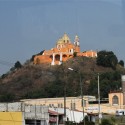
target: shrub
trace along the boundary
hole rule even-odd
[[[111,121],[112,120],[106,119],[102,119],[102,121],[101,125],[113,125]]]

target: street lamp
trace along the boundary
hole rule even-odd
[[[82,105],[83,113],[83,121],[84,125],[85,125],[85,121],[84,110],[84,106],[83,93],[83,88],[81,78],[81,74],[79,73],[80,77],[80,84],[81,96]],[[77,71],[71,68],[67,68],[70,70],[75,72],[79,72]]]
[[[63,122],[64,120],[64,125],[65,125],[66,119],[66,83],[64,83],[64,118]],[[67,80],[67,73],[65,79],[66,77],[66,82]]]
[[[65,81],[63,85],[65,86],[63,86],[64,98],[64,108],[63,106],[64,110],[64,114],[63,121],[64,125],[65,125],[67,120],[66,111],[66,97],[67,83],[67,74],[68,76],[66,69],[65,71],[64,66],[63,68],[64,78]],[[63,64],[64,63],[60,64],[63,66]]]
[[[100,83],[99,74],[98,72],[98,113],[99,119],[99,123],[101,123],[102,113],[101,115],[100,102],[100,85],[99,81]]]
[[[120,102],[119,100],[120,104],[119,102],[120,108],[121,110],[121,96],[122,88],[120,86],[119,90],[120,88]]]

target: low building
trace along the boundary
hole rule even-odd
[[[63,121],[64,115],[64,113],[61,113],[52,109],[49,109],[49,125],[59,125],[64,124],[64,119]]]
[[[110,106],[116,110],[120,109],[124,109],[125,111],[125,75],[121,75],[121,80],[122,86],[118,89],[120,90],[115,91],[111,91],[109,94],[109,102]]]
[[[110,92],[109,95],[109,100],[100,100],[100,106],[98,100],[95,100],[94,97],[90,96],[85,96],[83,99],[84,102],[83,103],[84,105],[82,106],[82,101],[81,97],[66,97],[66,108],[72,110],[74,110],[83,111],[83,107],[84,108],[84,112],[89,113],[97,113],[95,114],[99,113],[99,107],[100,109],[100,113],[105,114],[103,113],[110,114],[115,114],[116,110],[119,109],[120,105],[119,104],[115,105],[112,105],[112,101],[111,103],[112,97]],[[33,99],[25,99],[20,101],[22,101],[26,104],[39,105],[44,105],[49,107],[50,108],[64,108],[64,97],[59,97],[61,98],[49,98]],[[90,101],[90,97],[92,98]],[[122,108],[124,108],[123,106]]]
[[[86,114],[88,113],[84,113],[84,117],[83,115],[83,112],[81,111],[76,110],[72,110],[67,108],[66,111],[66,121],[70,121],[76,123],[78,123],[82,122],[83,118],[88,115]],[[62,118],[61,120],[59,116],[61,115],[59,114],[64,114],[64,108],[50,108],[48,109],[52,112],[54,112],[55,116],[56,114],[58,118],[56,118],[60,120],[59,121],[58,123],[61,123],[62,122]]]
[[[77,110],[82,112],[84,108],[84,112],[93,113],[98,113],[99,109],[98,102],[95,97],[96,96],[90,96],[86,95],[88,96],[83,96],[83,104],[82,101],[81,97],[66,97],[66,108],[72,110]],[[64,97],[59,97],[61,98],[49,98],[33,99],[28,99],[20,100],[27,104],[38,105],[44,105],[49,107],[50,108],[64,108]],[[111,108],[111,107],[109,103],[107,102],[109,101],[100,101],[101,103],[101,112],[104,113],[111,113],[109,112]]]
[[[30,124],[35,125],[48,125],[49,123],[49,116],[48,107],[46,106],[31,105],[22,103],[20,102],[17,102],[13,103],[0,103],[0,125],[32,125]]]
[[[64,97],[61,97],[57,98],[48,98],[34,99],[28,99],[20,100],[26,104],[39,105],[44,105],[49,107],[50,108],[54,108],[58,107],[59,108],[63,108],[64,106]],[[66,108],[68,108],[72,110],[76,110],[76,109],[80,111],[83,111],[81,110],[82,108],[82,102],[81,97],[66,97]],[[88,105],[87,102],[88,102],[87,99],[84,99],[84,103],[83,103],[86,108],[86,105]]]

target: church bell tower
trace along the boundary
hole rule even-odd
[[[75,48],[75,52],[80,52],[80,47],[79,38],[76,34],[74,41]]]

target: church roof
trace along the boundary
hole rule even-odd
[[[70,43],[70,39],[66,33],[64,33],[63,37],[58,40],[57,43],[57,44],[61,44]]]

